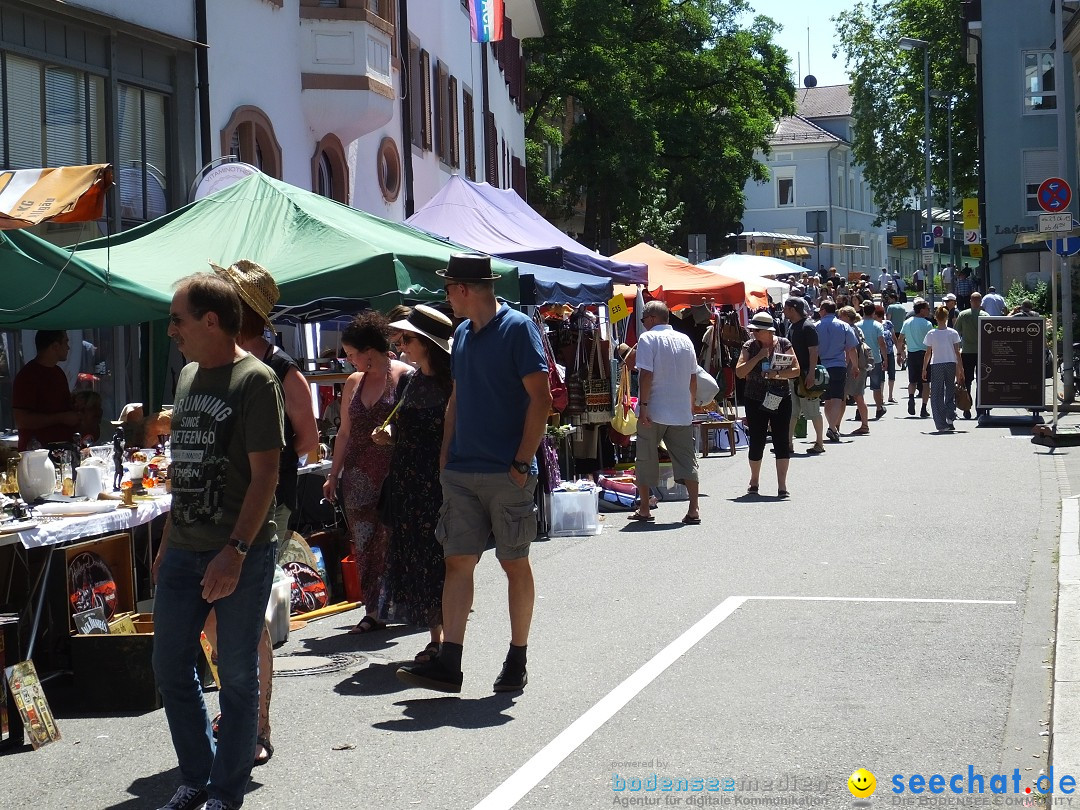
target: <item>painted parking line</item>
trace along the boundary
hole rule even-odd
[[[616,687],[550,742],[486,797],[475,806],[472,810],[509,810],[612,717],[661,674],[747,601],[788,601],[992,605],[1017,605],[1015,600],[925,599],[915,598],[858,597],[730,596]]]

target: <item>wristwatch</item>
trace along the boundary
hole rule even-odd
[[[250,551],[251,545],[235,538],[231,538],[228,542],[228,546],[233,548],[241,557],[245,557]]]
[[[515,459],[512,464],[513,469],[522,474],[528,475],[531,471],[531,463],[527,461],[519,461]]]

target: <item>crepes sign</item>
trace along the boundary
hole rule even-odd
[[[89,165],[0,171],[0,230],[17,229],[49,222],[69,223],[97,220],[103,215],[106,191],[113,185],[112,170],[109,164]]]
[[[979,318],[978,362],[976,408],[1007,407],[1027,409],[1043,409],[1045,405],[1045,363],[1046,349],[1045,322],[1042,317],[983,316]]]

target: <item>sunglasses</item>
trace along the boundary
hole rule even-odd
[[[400,343],[404,344],[408,344],[417,341],[417,337],[412,334],[407,332],[403,332],[400,339]]]

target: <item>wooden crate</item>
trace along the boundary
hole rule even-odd
[[[151,711],[161,707],[161,699],[157,690],[152,664],[153,641],[153,614],[134,614],[135,634],[74,635],[71,640],[72,665],[85,712],[90,713],[135,712]]]

